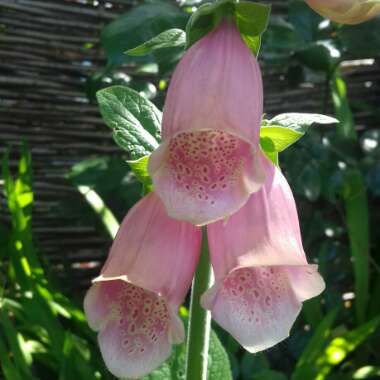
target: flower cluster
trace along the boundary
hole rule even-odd
[[[304,301],[321,293],[325,285],[315,266],[308,264],[302,245],[296,206],[291,190],[281,171],[268,160],[260,149],[259,137],[263,106],[263,90],[259,65],[232,21],[222,21],[217,27],[188,50],[176,68],[169,87],[164,110],[161,145],[150,157],[149,170],[155,189],[131,209],[121,226],[102,271],[86,295],[85,310],[90,326],[99,333],[99,343],[104,360],[112,373],[120,377],[138,378],[154,369],[170,355],[171,344],[184,340],[184,329],[177,312],[189,289],[200,252],[201,238],[201,225],[206,225],[215,283],[201,298],[202,306],[211,311],[212,317],[250,352],[263,350],[274,345],[287,337]]]

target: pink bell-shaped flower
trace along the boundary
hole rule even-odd
[[[87,293],[84,303],[85,312],[91,328],[99,332],[98,339],[103,358],[110,371],[117,377],[139,378],[150,372],[161,364],[170,355],[172,343],[181,343],[184,338],[184,328],[177,314],[178,307],[183,301],[190,286],[200,250],[201,234],[200,229],[188,223],[177,221],[168,217],[161,200],[152,192],[134,206],[123,221],[101,273]]]
[[[358,24],[368,20],[380,12],[380,3],[376,0],[305,0],[311,8],[321,15],[333,21],[344,24]]]
[[[196,43],[187,51],[174,72],[169,88],[163,113],[162,144],[151,156],[149,164],[149,172],[153,179],[155,190],[165,205],[169,216],[181,220],[185,220],[197,225],[203,225],[227,217],[235,212],[245,204],[251,193],[259,190],[265,178],[261,165],[259,143],[259,136],[263,107],[263,91],[260,69],[256,59],[242,39],[233,21],[222,21],[219,26]]]
[[[215,284],[202,296],[202,305],[211,311],[213,318],[250,352],[257,352],[273,346],[287,337],[291,327],[300,311],[302,302],[317,295],[323,291],[325,283],[317,271],[317,266],[308,264],[303,249],[296,207],[290,187],[282,173],[266,160],[264,164],[267,169],[267,179],[261,190],[251,196],[246,205],[225,222],[221,221],[207,226],[211,259],[215,275]]]

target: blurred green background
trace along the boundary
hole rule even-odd
[[[112,142],[110,131],[101,120],[95,98],[96,90],[115,84],[128,85],[152,101],[161,109],[172,70],[183,52],[180,48],[160,51],[144,57],[129,57],[122,53],[169,28],[184,28],[189,17],[203,1],[24,1],[14,2],[0,1],[0,152],[2,157],[0,227],[0,380],[42,379],[113,379],[102,363],[94,334],[87,326],[81,305],[84,292],[104,261],[116,227],[129,208],[141,197],[142,189],[125,162],[129,157]],[[267,1],[273,5],[270,24],[264,36],[259,59],[264,76],[266,117],[270,118],[284,112],[314,112],[332,115],[340,120],[339,126],[320,126],[311,128],[303,139],[280,155],[280,164],[294,191],[298,206],[305,250],[311,262],[317,262],[328,287],[322,295],[306,303],[289,339],[260,354],[248,354],[226,333],[216,326],[210,349],[210,380],[230,379],[229,366],[234,380],[273,380],[374,379],[380,377],[380,234],[380,112],[380,17],[358,26],[342,26],[330,23],[311,11],[302,1]],[[145,379],[182,379],[184,347],[178,346],[168,364]],[[184,307],[180,312],[185,320],[187,313]]]

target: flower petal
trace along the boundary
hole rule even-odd
[[[177,66],[172,77],[165,102],[162,131],[163,141],[173,138],[180,132],[192,132],[202,130],[217,130],[228,133],[241,138],[256,147],[259,143],[259,131],[263,110],[263,90],[261,74],[257,60],[243,40],[234,22],[222,21],[218,27],[194,44],[185,54]]]
[[[188,221],[196,225],[202,225],[227,217],[235,212],[244,205],[250,194],[258,190],[264,181],[264,174],[260,166],[259,132],[263,110],[263,90],[260,69],[255,57],[242,39],[236,25],[229,21],[222,21],[219,26],[196,43],[187,51],[177,66],[170,83],[163,112],[162,145],[150,156],[149,171],[152,178],[155,190],[163,202],[170,216],[176,219]]]
[[[146,375],[154,370],[170,356],[171,346],[166,338],[160,337],[156,344],[150,347],[141,353],[135,351],[131,353],[129,352],[127,347],[123,345],[122,337],[119,331],[115,325],[108,325],[99,335],[98,340],[103,358],[110,372],[115,376],[119,378],[124,378],[137,379]]]
[[[218,222],[208,225],[208,237],[215,273],[217,278],[224,278],[233,268],[255,266],[282,265],[307,265],[305,254],[303,250],[296,206],[291,190],[285,178],[279,169],[266,159],[262,159],[266,174],[266,180],[261,190],[251,195],[246,205],[233,215],[225,222]]]
[[[84,307],[91,328],[99,332],[98,337],[102,355],[108,368],[117,377],[138,378],[147,374],[157,367],[169,356],[172,343],[181,343],[184,338],[184,327],[177,314],[179,306],[183,301],[191,282],[200,251],[201,233],[200,229],[188,223],[176,221],[168,217],[160,199],[152,192],[135,205],[130,211],[121,225],[101,274],[89,290],[85,298]]]
[[[253,153],[249,144],[223,132],[213,131],[204,131],[192,133],[182,133],[168,143],[164,143],[152,154],[149,164],[149,170],[154,182],[155,190],[163,202],[169,215],[173,218],[180,220],[185,220],[196,225],[203,225],[226,217],[235,212],[243,206],[251,194],[260,188],[265,178],[261,160],[262,152]]]
[[[256,352],[272,346],[288,336],[290,329],[301,309],[301,302],[317,295],[324,290],[324,282],[318,273],[315,265],[308,265],[302,244],[296,207],[290,188],[280,170],[265,159],[263,164],[267,172],[267,179],[259,192],[252,195],[246,205],[225,222],[218,222],[208,225],[208,236],[211,259],[216,279],[215,285],[204,294],[201,302],[204,307],[211,310],[213,318],[228,331],[250,352]]]
[[[109,282],[107,286],[104,286],[100,283],[93,284],[87,292],[84,301],[84,309],[87,319],[89,326],[95,331],[99,331],[107,320],[107,318],[111,311],[110,303],[104,301],[107,300],[114,299],[118,295],[122,288],[122,281],[112,281],[114,282]]]
[[[213,288],[214,297],[210,298],[206,293],[202,298],[202,306],[212,311],[212,317],[238,341],[248,352],[257,352],[269,348],[289,336],[289,332],[301,309],[301,303],[297,300],[287,276],[287,270],[282,267],[256,267],[236,269],[226,276],[222,283],[215,285],[217,292]]]
[[[161,201],[154,193],[150,193],[133,207],[123,221],[112,247],[108,258],[99,276],[95,281],[107,281],[113,279],[122,279],[150,291],[163,296],[176,306],[181,304],[189,288],[198,259],[200,251],[201,231],[189,223],[177,221],[168,217]]]
[[[297,298],[301,302],[307,300],[316,296],[323,292],[325,288],[325,283],[323,279],[319,274],[317,270],[317,265],[310,264],[312,265],[298,266],[291,266],[287,267],[288,275],[289,280],[292,286],[294,292]]]
[[[92,285],[102,288],[99,292],[108,293],[109,297],[100,301],[108,304],[109,312],[102,326],[98,338],[102,355],[109,370],[116,376],[121,377],[138,378],[150,372],[160,364],[169,356],[171,349],[170,335],[171,323],[171,315],[166,301],[161,297],[151,292],[119,280],[112,280]],[[114,292],[116,287],[119,292]]]

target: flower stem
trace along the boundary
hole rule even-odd
[[[200,297],[209,287],[211,275],[211,269],[209,259],[208,244],[206,231],[203,227],[202,246],[201,254],[193,282],[192,287],[188,332],[186,366],[186,380],[207,380],[207,371],[208,353],[211,319],[210,312],[202,308],[200,304]]]

